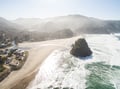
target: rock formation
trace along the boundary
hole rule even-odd
[[[72,48],[70,52],[73,56],[80,57],[84,57],[89,56],[93,53],[92,52],[88,46],[88,45],[85,39],[83,38],[78,39],[76,42],[75,40],[75,44],[72,45]]]

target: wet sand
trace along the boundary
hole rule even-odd
[[[70,44],[71,40],[72,39],[63,39],[59,40],[48,41],[42,42],[36,42],[24,43],[20,44],[20,47],[24,49],[27,49],[29,51],[29,55],[24,65],[20,70],[11,72],[8,77],[3,80],[0,84],[0,89],[25,89],[31,80],[33,80],[39,68],[41,63],[50,55],[52,51],[57,50],[55,49],[68,48],[66,47]]]

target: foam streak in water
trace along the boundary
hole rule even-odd
[[[104,80],[110,82],[109,84],[113,84],[116,89],[120,89],[119,82],[120,82],[119,79],[120,79],[119,74],[120,72],[116,69],[120,69],[117,66],[120,66],[120,59],[119,61],[120,55],[120,42],[115,36],[111,35],[86,35],[86,39],[91,49],[92,49],[93,53],[92,57],[89,57],[83,60],[76,58],[69,54],[69,50],[57,50],[52,53],[44,62],[41,66],[37,75],[36,76],[35,80],[28,86],[28,89],[49,89],[60,88],[58,89],[67,88],[80,89],[84,89],[87,87],[86,84],[87,83],[93,84],[89,82],[90,74],[93,74],[98,76],[99,78],[99,72],[104,72],[100,75],[100,78],[104,78],[104,74],[106,76],[107,80]],[[88,69],[85,68],[85,65],[87,65],[90,64],[92,65],[89,65]],[[98,62],[105,62],[105,64],[101,64]],[[95,78],[91,78],[93,79],[97,79],[97,77]],[[107,71],[103,70],[106,69],[107,69]],[[98,69],[97,71],[96,69],[97,67]],[[117,73],[118,75],[114,75]],[[91,72],[96,71],[93,73]],[[88,80],[86,79],[87,77],[88,79]],[[108,66],[110,65],[111,67]],[[114,66],[115,64],[116,66]],[[107,82],[105,83],[107,84]],[[99,70],[100,68],[100,71]],[[98,74],[97,72],[98,71]]]

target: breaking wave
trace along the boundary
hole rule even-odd
[[[89,45],[93,52],[93,55],[84,59],[80,58],[76,58],[69,54],[70,49],[61,50],[57,50],[52,53],[43,63],[40,68],[38,73],[35,78],[30,84],[27,89],[120,89],[120,47],[120,42],[118,36],[112,35],[86,35],[86,39]]]

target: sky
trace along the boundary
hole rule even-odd
[[[12,20],[14,19],[21,18],[45,18],[58,16],[71,15],[78,14],[90,17],[93,17],[101,19],[116,20],[120,20],[120,0],[0,0],[0,17],[1,17]]]

